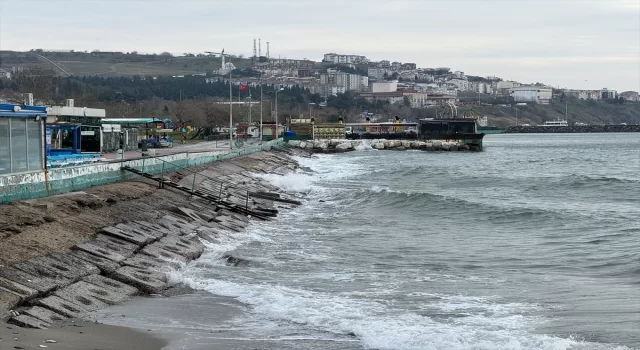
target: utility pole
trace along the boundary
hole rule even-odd
[[[233,149],[233,126],[232,105],[233,101],[232,90],[232,79],[231,81],[232,76],[231,69],[229,72],[229,81],[230,103],[229,101],[230,107],[230,120],[229,118],[230,126],[229,135],[230,145],[230,149]]]
[[[266,42],[267,44],[266,58],[269,59],[270,57],[270,42]]]
[[[257,56],[256,41],[255,37],[253,40],[253,57],[256,58]]]
[[[259,57],[262,56],[261,45],[261,40],[259,37],[258,42],[258,53]]]
[[[260,140],[260,144],[262,144],[263,122],[263,105],[262,107],[263,99],[263,88],[262,77],[262,73],[261,71],[260,80],[260,128],[259,132]]]

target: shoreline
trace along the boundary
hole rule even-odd
[[[132,349],[141,350],[159,350],[166,346],[168,342],[160,338],[129,327],[108,325],[80,319],[73,319],[55,323],[53,327],[44,330],[23,328],[0,321],[0,349],[39,349],[44,347],[53,349],[76,350],[96,349],[105,350],[128,350]]]
[[[134,295],[147,295],[164,291],[171,292],[167,275],[170,271],[198,258],[204,249],[203,241],[216,243],[218,235],[239,233],[251,218],[234,212],[235,208],[245,204],[245,198],[235,198],[234,192],[239,188],[251,189],[257,196],[246,199],[246,207],[275,217],[279,209],[289,209],[298,201],[282,197],[279,190],[251,173],[266,173],[285,174],[299,168],[291,156],[306,153],[288,149],[276,151],[261,152],[191,168],[198,175],[190,176],[183,171],[165,175],[165,179],[185,186],[198,184],[200,191],[211,187],[211,178],[226,181],[219,189],[226,205],[214,204],[173,189],[161,189],[147,178],[91,188],[85,191],[9,204],[0,207],[6,229],[0,232],[0,250],[7,253],[0,256],[0,323],[3,341],[14,332],[23,333],[21,326],[49,329],[26,338],[34,345],[40,334],[55,334],[65,338],[69,330],[67,322],[112,305],[120,304]],[[135,342],[144,342],[147,335],[118,329],[104,328],[106,333],[121,334]],[[72,345],[76,338],[69,336],[68,340]],[[228,257],[228,263],[233,264],[233,257]],[[86,341],[77,340],[86,347]]]

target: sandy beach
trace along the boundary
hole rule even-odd
[[[127,350],[131,349],[142,350],[157,350],[162,349],[166,342],[148,334],[124,327],[105,325],[83,320],[65,320],[46,330],[39,330],[23,328],[0,322],[0,349],[6,350],[15,349],[40,349],[44,348],[66,350]]]

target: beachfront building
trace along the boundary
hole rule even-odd
[[[523,86],[519,87],[515,87],[510,89],[510,94],[513,98],[515,102],[532,102],[540,104],[549,104],[552,97],[552,89],[538,86]]]
[[[45,122],[47,115],[47,106],[30,106],[11,104],[0,104],[0,175],[42,170],[44,167]]]

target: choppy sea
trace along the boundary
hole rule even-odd
[[[640,349],[640,134],[548,134],[540,135],[487,135],[484,153],[448,153],[377,151],[363,145],[357,152],[297,159],[305,169],[287,176],[267,175],[264,179],[303,198],[304,204],[268,223],[253,222],[246,232],[224,236],[219,244],[208,246],[204,256],[173,276],[174,282],[183,282],[198,292],[176,297],[143,298],[102,311],[96,316],[104,322],[148,329],[171,341],[166,349],[525,349]],[[228,253],[247,260],[246,264],[228,267],[220,257]]]

